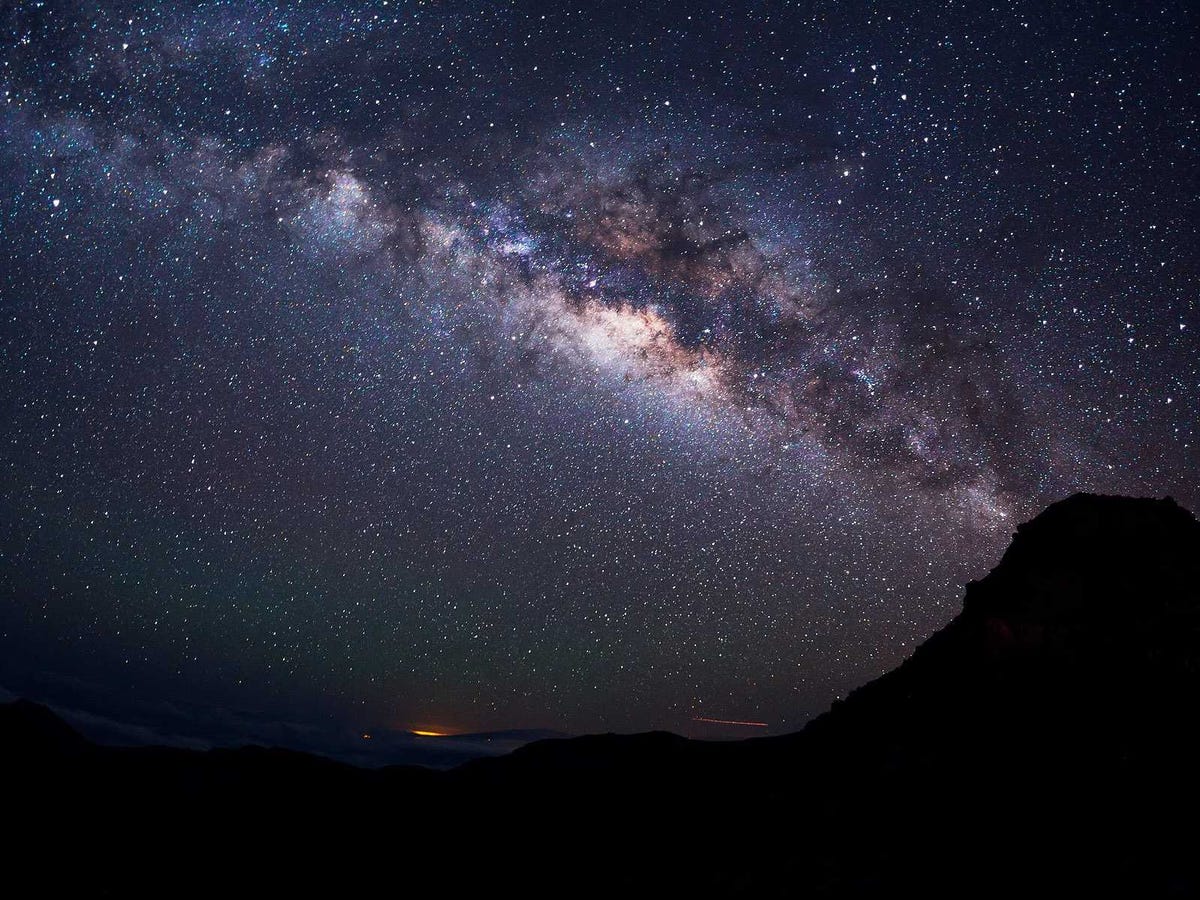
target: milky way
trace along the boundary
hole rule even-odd
[[[989,4],[681,5],[404,4],[11,3],[2,14],[1,474],[0,685],[133,719],[183,696],[204,713],[171,726],[201,736],[214,709],[357,727],[691,729],[707,717],[796,727],[852,686],[890,666],[954,613],[963,581],[986,572],[1019,521],[1072,490],[1167,495],[1196,508],[1198,382],[1195,19],[1187,4]]]

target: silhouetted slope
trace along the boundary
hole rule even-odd
[[[803,741],[845,745],[852,733],[860,743],[856,756],[878,756],[900,745],[932,745],[951,728],[960,738],[970,733],[1009,743],[1039,728],[1074,743],[1097,730],[1116,740],[1123,731],[1150,729],[1146,737],[1192,727],[1179,705],[1196,700],[1200,667],[1200,523],[1172,501],[1079,495],[1054,505],[1018,531],[999,565],[985,579],[968,585],[962,612],[895,670],[855,692],[804,729]]]
[[[92,745],[50,710],[42,705],[25,700],[0,705],[0,758],[10,765],[18,763],[31,764],[50,758],[64,758],[86,752]]]
[[[963,611],[894,671],[852,693],[799,734],[730,744],[695,742],[665,733],[544,741],[446,773],[401,768],[370,772],[284,751],[115,750],[91,745],[32,703],[0,709],[0,745],[18,821],[56,829],[56,845],[101,867],[98,883],[126,895],[170,884],[179,892],[240,894],[253,889],[296,895],[407,888],[535,894],[893,896],[899,893],[1011,896],[1120,892],[1142,896],[1191,895],[1200,887],[1193,850],[1199,750],[1195,722],[1200,680],[1200,524],[1173,502],[1078,495],[1054,505],[1019,530],[1001,562],[986,578],[968,586]],[[113,849],[133,843],[143,852],[132,858]]]

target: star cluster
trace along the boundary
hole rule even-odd
[[[852,686],[890,666],[954,613],[963,581],[993,564],[1016,523],[1071,490],[1165,495],[1196,507],[1198,402],[1195,16],[1188,4],[1036,3],[657,4],[231,3],[13,3],[1,12],[0,497],[0,638],[9,686],[71,684],[110,698],[192,696],[205,703],[385,728],[434,721],[455,727],[686,728],[694,718],[749,719],[794,728]]]

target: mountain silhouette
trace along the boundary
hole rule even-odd
[[[892,896],[903,894],[974,896],[1110,894],[1193,897],[1200,889],[1194,842],[1199,744],[1195,720],[1200,690],[1200,522],[1172,501],[1076,494],[1021,527],[995,570],[967,587],[962,612],[893,671],[855,691],[797,734],[725,743],[690,741],[672,734],[608,735],[537,741],[504,756],[475,760],[445,773],[408,766],[366,770],[295,752],[254,748],[205,751],[101,747],[83,739],[45,708],[23,701],[0,707],[0,739],[10,822],[17,823],[19,859],[45,854],[59,863],[34,869],[63,890],[84,885],[100,896],[252,894],[279,896],[491,891],[499,895]]]

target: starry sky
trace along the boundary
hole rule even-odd
[[[168,707],[177,733],[211,739],[218,711],[305,728],[646,730],[740,737],[699,717],[763,722],[772,734],[797,728],[857,684],[891,667],[957,611],[964,583],[994,565],[1017,523],[1076,489],[1167,496],[1199,508],[1200,316],[1197,299],[1197,13],[1187,2],[691,3],[62,2],[5,3],[0,27],[0,681],[8,690],[138,722]]]

